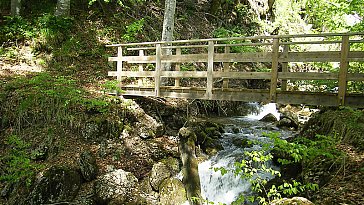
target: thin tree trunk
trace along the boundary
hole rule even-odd
[[[165,3],[165,9],[163,25],[162,36],[162,41],[172,41],[173,39],[174,23],[174,19],[176,7],[176,0],[166,0]],[[171,65],[170,63],[166,63],[162,65],[162,70],[170,71],[171,69]],[[170,49],[163,49],[162,52],[163,55],[172,55],[172,50]],[[166,79],[165,79],[161,81],[162,84],[166,84],[168,80]]]
[[[70,14],[70,0],[58,0],[56,9],[55,14],[55,16],[69,16]]]
[[[14,16],[19,16],[20,14],[21,0],[11,0],[11,15]]]

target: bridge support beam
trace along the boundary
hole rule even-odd
[[[342,35],[341,52],[340,66],[339,77],[339,81],[338,100],[338,104],[341,105],[345,105],[345,100],[347,84],[347,76],[349,64],[348,57],[350,49],[349,36],[347,35],[343,36]]]
[[[279,49],[279,40],[278,38],[274,38],[273,40],[272,55],[272,60],[271,77],[270,96],[270,102],[276,102],[276,93],[277,85],[278,71],[278,67]]]
[[[156,60],[155,77],[154,75],[155,81],[155,95],[156,97],[160,97],[160,88],[161,80],[160,78],[162,66],[161,59],[162,53],[161,48],[161,44],[156,44]]]
[[[206,98],[210,100],[211,99],[212,99],[213,80],[213,76],[214,58],[214,43],[213,41],[209,41],[208,44],[208,59],[207,76],[207,81],[206,94]]]

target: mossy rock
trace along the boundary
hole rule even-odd
[[[42,176],[37,182],[33,190],[29,196],[29,204],[44,204],[60,202],[67,201],[72,201],[76,196],[81,185],[81,177],[79,173],[74,169],[62,166],[55,166],[44,172]]]
[[[185,188],[183,184],[179,179],[174,178],[170,178],[163,181],[160,187],[160,204],[167,205],[171,205],[182,204],[186,202],[187,201],[186,192]]]
[[[252,142],[251,144],[250,142],[247,138],[241,139],[243,138],[234,138],[233,137],[232,142],[236,147],[243,148],[249,148],[253,146]]]

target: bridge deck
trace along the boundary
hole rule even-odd
[[[364,33],[347,33],[343,34],[317,34],[274,36],[263,36],[217,39],[186,40],[167,42],[151,42],[108,45],[118,47],[117,57],[110,57],[109,61],[117,61],[117,70],[108,72],[110,76],[116,76],[121,83],[124,95],[149,96],[197,99],[242,101],[253,102],[274,102],[286,104],[301,104],[331,106],[337,106],[342,105],[356,107],[364,107],[364,73],[357,73],[355,67],[364,65]],[[265,89],[247,89],[238,83],[248,84],[252,80],[264,81],[267,85]],[[254,64],[258,63],[270,67],[262,72],[245,72],[247,63]],[[306,90],[314,90],[315,92],[301,91],[296,82],[306,82]],[[294,72],[294,68],[303,65],[309,68],[304,72]],[[336,71],[332,72],[324,66],[330,63],[333,68],[337,67]],[[172,66],[173,70],[165,71],[165,65]],[[349,92],[355,89],[355,93]],[[170,83],[172,79],[175,83]],[[307,82],[312,82],[310,86]]]

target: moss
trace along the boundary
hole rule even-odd
[[[309,121],[305,126],[300,134],[303,136],[307,136],[312,139],[317,134],[323,135],[327,135],[333,137],[338,141],[350,144],[356,147],[360,150],[364,150],[364,139],[361,134],[364,133],[364,115],[363,111],[351,109],[352,108],[342,108],[335,110],[327,110],[323,112],[317,114],[312,118]]]

